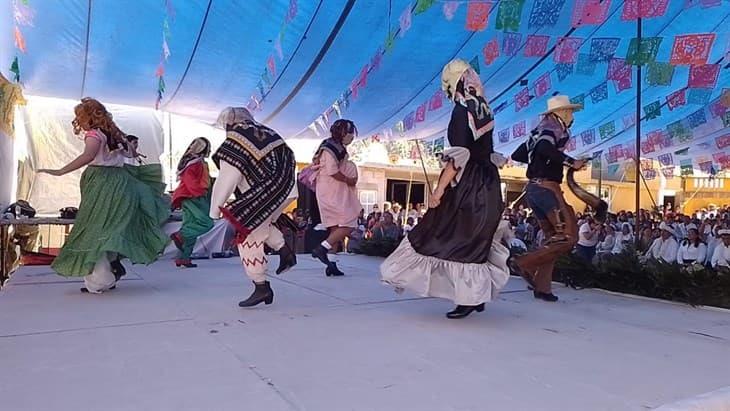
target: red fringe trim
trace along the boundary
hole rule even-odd
[[[252,230],[242,225],[228,209],[223,207],[219,207],[222,214],[233,226],[236,230],[236,236],[234,240],[234,244],[239,244],[243,243],[250,234]]]

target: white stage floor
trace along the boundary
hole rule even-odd
[[[396,294],[378,281],[379,259],[357,256],[341,256],[339,264],[349,275],[342,278],[325,278],[321,265],[303,255],[297,268],[271,280],[276,296],[273,305],[241,310],[236,304],[252,291],[237,259],[197,261],[198,269],[176,269],[169,260],[132,268],[116,290],[102,295],[80,294],[81,281],[59,278],[47,267],[27,267],[17,272],[0,297],[0,410],[336,410],[644,410],[730,385],[730,313],[610,295],[599,291],[556,289],[561,301],[554,304],[534,300],[520,279],[511,279],[500,299],[487,306],[487,310],[463,320],[447,320],[443,314],[452,308],[451,302]]]

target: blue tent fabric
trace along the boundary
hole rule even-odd
[[[553,94],[560,93],[585,101],[585,109],[576,116],[575,135],[596,128],[594,143],[578,138],[576,152],[588,154],[634,141],[636,128],[624,119],[636,112],[636,67],[631,65],[631,77],[621,82],[606,79],[610,64],[621,69],[621,62],[610,59],[650,59],[660,64],[643,65],[641,117],[644,107],[658,100],[662,105],[660,116],[642,121],[642,135],[681,120],[704,108],[704,116],[693,114],[693,154],[715,154],[721,150],[714,140],[728,132],[722,113],[712,106],[730,84],[729,56],[730,0],[669,0],[664,14],[642,20],[643,46],[629,50],[637,31],[637,20],[622,20],[625,6],[637,1],[602,0],[609,4],[605,23],[572,27],[575,0],[493,0],[484,31],[467,30],[469,13],[485,2],[413,0],[316,0],[218,1],[214,0],[62,1],[19,0],[0,3],[0,71],[11,79],[10,64],[17,55],[25,94],[75,99],[89,95],[111,103],[153,107],[159,86],[155,73],[163,59],[165,88],[160,109],[212,122],[223,106],[251,104],[252,96],[261,108],[254,114],[288,138],[319,138],[330,119],[341,115],[354,120],[364,137],[376,134],[387,137],[432,139],[444,136],[450,104],[435,109],[431,101],[439,88],[441,67],[455,57],[477,63],[496,117],[497,130],[511,129],[525,120],[528,130]],[[670,110],[666,105],[667,96],[688,86],[689,65],[676,65],[672,77],[659,78],[657,68],[670,61],[676,35],[714,33],[715,37],[706,63],[721,65],[716,82],[704,104],[696,104],[697,88],[685,92],[694,99]],[[32,26],[13,21],[14,4],[25,4],[33,11]],[[549,36],[546,57],[530,56],[526,43],[543,38]],[[497,149],[508,154],[521,141],[511,133],[508,142],[494,141]],[[614,120],[617,134],[602,140],[597,128]],[[165,20],[169,27],[167,44],[171,54],[165,62],[161,55]],[[15,26],[25,39],[25,54],[16,48]],[[557,59],[572,55],[559,50],[578,45],[576,61]],[[681,148],[677,144],[651,152],[650,157]],[[561,37],[573,38],[559,45],[557,54],[554,48]],[[517,110],[519,101],[527,106]]]

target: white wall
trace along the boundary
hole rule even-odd
[[[78,136],[74,135],[71,123],[74,117],[73,109],[78,101],[30,97],[27,104],[23,109],[28,147],[27,151],[35,170],[45,168],[58,169],[69,163],[83,151],[83,140]],[[159,113],[152,110],[121,106],[107,105],[115,121],[124,132],[136,135],[140,138],[140,152],[147,155],[147,163],[158,163],[163,150],[163,133]],[[27,199],[39,214],[57,215],[59,208],[77,206],[80,200],[79,183],[82,169],[62,177],[56,177],[44,174],[35,175],[30,195]],[[21,131],[21,127],[16,127],[16,134]]]
[[[14,170],[16,167],[13,157],[14,150],[13,147],[13,138],[0,130],[0,211],[3,211],[11,202],[13,198],[14,176]]]

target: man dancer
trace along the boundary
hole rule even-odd
[[[513,160],[528,164],[527,175],[529,180],[526,190],[526,199],[537,218],[547,240],[545,245],[534,251],[515,258],[511,263],[512,269],[520,274],[533,289],[535,298],[551,302],[557,301],[558,297],[551,293],[552,274],[556,260],[562,255],[571,251],[577,242],[578,228],[574,210],[565,201],[561,188],[564,165],[580,170],[585,164],[585,160],[576,160],[563,153],[570,136],[569,130],[573,122],[573,113],[583,107],[576,104],[571,104],[567,96],[560,95],[548,99],[548,110],[543,113],[543,118],[526,142],[520,145],[512,155]]]
[[[226,129],[226,140],[212,157],[219,169],[219,176],[212,189],[210,217],[216,219],[223,215],[237,231],[236,240],[243,265],[248,276],[254,282],[255,290],[249,298],[239,303],[239,307],[251,307],[262,303],[272,304],[274,294],[266,277],[267,261],[264,250],[264,244],[279,252],[280,264],[275,273],[280,274],[296,265],[296,256],[286,244],[282,233],[274,225],[284,210],[297,196],[295,181],[295,159],[292,151],[275,131],[255,121],[248,109],[228,107],[218,116],[218,126]],[[235,199],[226,206],[222,206],[235,190]]]

